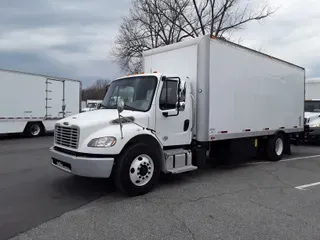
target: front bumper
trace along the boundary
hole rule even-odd
[[[308,131],[308,135],[312,136],[316,136],[320,135],[320,127],[309,127]]]
[[[92,158],[75,156],[55,150],[53,146],[50,148],[51,156],[51,164],[55,167],[65,172],[71,173],[75,175],[86,177],[101,178],[109,178],[111,174],[114,162],[114,158]]]

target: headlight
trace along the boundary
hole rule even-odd
[[[116,143],[116,139],[117,138],[108,136],[106,137],[96,138],[91,140],[88,144],[87,146],[89,147],[104,148],[108,148],[114,146]]]

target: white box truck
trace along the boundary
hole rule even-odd
[[[54,126],[57,120],[80,113],[81,82],[76,80],[27,73],[16,71],[0,69],[0,135],[4,134],[23,133],[32,137],[36,137],[50,131],[54,131]]]
[[[306,79],[306,86],[305,91],[306,89],[305,100],[305,107],[304,122],[306,126],[306,129],[303,140],[308,141],[315,141],[320,142],[320,78],[309,78],[311,79]]]
[[[81,112],[84,112],[96,110],[100,107],[99,106],[102,102],[102,100],[95,100],[89,99],[86,101],[86,105],[81,109]]]
[[[61,170],[80,176],[106,178],[111,177],[120,191],[130,196],[145,194],[155,186],[161,172],[175,174],[191,171],[206,166],[205,159],[209,155],[221,160],[225,159],[232,150],[240,152],[262,152],[272,161],[279,161],[285,153],[290,154],[290,135],[303,132],[304,96],[305,72],[303,68],[238,45],[208,36],[197,38],[144,52],[144,73],[119,78],[112,82],[99,110],[84,113],[58,121],[56,125],[54,145],[50,148],[52,165]]]

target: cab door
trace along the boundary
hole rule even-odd
[[[178,98],[178,94],[180,94],[180,99],[185,100],[189,99],[184,95],[189,92],[185,89],[187,86],[185,84],[181,91],[179,91],[179,79],[175,78],[166,78],[166,80],[163,80],[161,84],[161,89],[158,93],[156,104],[156,120],[155,122],[157,135],[163,146],[176,146],[190,144],[192,135],[191,130],[191,115],[190,113],[191,109],[187,100],[185,103],[185,108],[182,107],[178,112],[177,106]]]

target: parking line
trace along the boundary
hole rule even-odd
[[[300,160],[309,159],[316,158],[320,157],[320,155],[310,155],[312,156],[298,157],[285,159],[278,161],[281,162],[286,162]],[[245,165],[253,165],[266,164],[275,163],[271,161],[272,162],[266,161],[259,161],[257,162],[245,163]]]
[[[281,162],[285,162],[299,160],[308,159],[320,157],[320,155],[313,155],[309,156],[301,157],[292,158],[281,160]]]
[[[296,189],[303,190],[307,190],[304,188],[312,187],[313,186],[320,185],[320,182],[316,182],[314,183],[308,184],[295,187]]]

